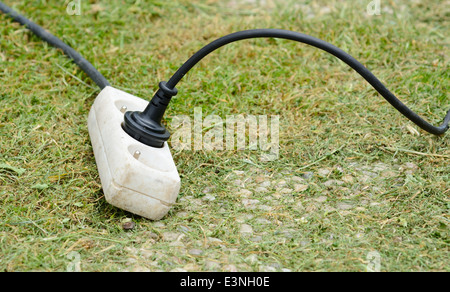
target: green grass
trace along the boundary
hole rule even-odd
[[[172,151],[182,179],[182,186],[178,201],[165,218],[156,222],[139,217],[109,205],[104,199],[87,130],[87,114],[98,92],[92,81],[60,52],[43,43],[24,28],[0,14],[0,271],[66,271],[74,262],[73,251],[79,258],[81,271],[168,271],[177,270],[200,271],[366,271],[371,250],[380,253],[380,271],[449,271],[450,146],[448,136],[436,137],[421,131],[389,105],[358,75],[338,60],[316,49],[284,40],[253,40],[232,44],[209,56],[190,72],[178,86],[179,91],[166,115],[167,125],[175,115],[193,116],[193,107],[202,107],[203,115],[216,114],[222,117],[233,114],[280,115],[280,156],[276,161],[260,162],[260,151]],[[369,16],[366,12],[367,1],[257,1],[118,1],[103,1],[99,4],[82,0],[81,16],[69,16],[62,1],[14,1],[13,7],[70,44],[94,64],[114,86],[144,98],[150,98],[159,81],[167,80],[190,55],[215,38],[243,29],[272,27],[299,31],[325,40],[347,51],[367,67],[409,106],[437,125],[450,107],[448,47],[449,7],[436,0],[423,4],[412,1],[381,1],[381,16]],[[137,224],[133,230],[123,230],[121,223],[129,217]]]

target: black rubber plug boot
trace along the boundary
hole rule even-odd
[[[171,89],[167,87],[166,82],[159,82],[159,89],[155,94],[151,101],[143,112],[135,111],[126,112],[124,116],[124,120],[122,127],[127,134],[142,143],[152,147],[161,148],[163,147],[165,142],[169,139],[170,134],[162,124],[161,126],[161,121],[167,107],[172,97],[178,93],[176,88]]]

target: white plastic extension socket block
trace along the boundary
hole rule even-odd
[[[88,117],[88,129],[102,186],[106,201],[117,207],[152,220],[158,220],[165,216],[176,201],[180,187],[180,177],[166,141],[163,148],[155,148],[145,145],[129,136],[121,127],[125,111],[142,111],[149,102],[107,85],[100,93],[95,100]]]

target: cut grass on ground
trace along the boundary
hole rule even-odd
[[[166,116],[169,130],[174,116],[186,115],[193,119],[194,108],[201,107],[204,115],[280,115],[280,151],[278,160],[260,162],[261,151],[172,151],[183,185],[178,201],[166,217],[156,222],[139,217],[111,206],[104,199],[87,130],[87,114],[98,92],[92,81],[60,52],[48,46],[19,25],[0,14],[0,270],[5,271],[183,271],[365,271],[372,268],[373,256],[378,257],[380,271],[449,271],[449,162],[450,152],[448,135],[436,137],[421,131],[392,108],[358,75],[335,58],[311,47],[283,40],[249,40],[227,46],[204,60],[184,78]],[[150,98],[159,81],[167,80],[190,55],[212,40],[237,30],[272,27],[299,31],[325,40],[347,51],[367,67],[409,106],[437,125],[450,107],[448,48],[449,6],[439,1],[381,1],[381,15],[368,16],[366,8],[369,1],[264,1],[103,1],[97,4],[81,0],[81,15],[68,15],[62,1],[5,1],[71,45],[85,56],[118,88],[144,98]],[[134,228],[126,231],[121,225],[127,220],[135,222]]]

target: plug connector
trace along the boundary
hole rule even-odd
[[[165,111],[172,97],[177,94],[177,88],[168,88],[165,81],[159,83],[159,89],[143,111],[129,111],[125,113],[123,127],[124,131],[128,133],[133,138],[149,146],[154,147],[161,148],[171,135],[161,123]]]

